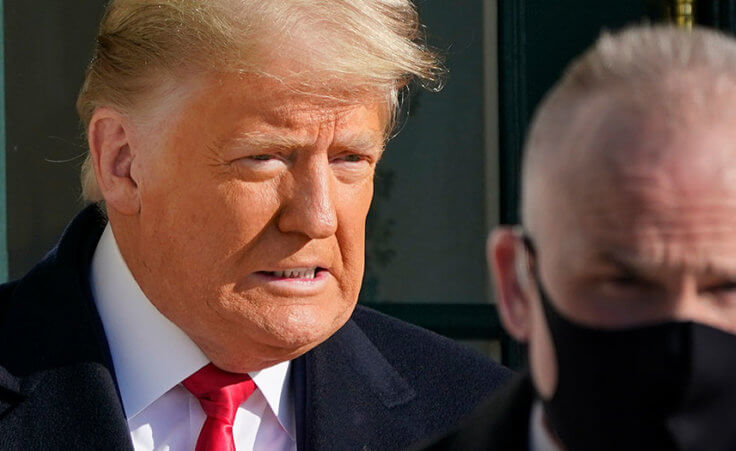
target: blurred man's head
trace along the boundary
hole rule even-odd
[[[224,369],[237,372],[253,371],[300,355],[326,339],[345,323],[354,308],[363,274],[365,220],[372,196],[373,175],[398,105],[398,93],[413,77],[428,85],[437,84],[438,62],[422,43],[416,13],[409,0],[281,1],[113,0],[103,20],[94,57],[78,102],[79,113],[87,128],[91,154],[82,175],[85,195],[90,202],[104,201],[115,237],[132,273],[151,302],[198,344],[213,362]]]
[[[489,245],[489,259],[493,262],[499,295],[499,305],[506,329],[517,339],[528,344],[532,378],[541,398],[558,402],[569,384],[585,385],[586,365],[596,365],[597,359],[615,360],[624,343],[640,343],[643,350],[659,337],[647,342],[649,326],[690,321],[736,334],[736,42],[713,32],[641,27],[604,37],[574,64],[541,105],[533,121],[525,151],[522,203],[523,229],[502,228],[494,232]],[[660,362],[636,362],[638,345],[622,351],[621,367],[636,363],[655,366]],[[610,335],[609,339],[586,334],[595,330],[645,332],[628,342],[632,335]],[[577,370],[568,369],[568,348],[580,350],[580,344],[589,347],[574,357]],[[619,344],[595,349],[598,339]],[[673,374],[662,386],[674,380],[692,375]],[[620,388],[603,385],[598,389],[615,393]],[[587,330],[578,334],[569,331],[577,325]]]

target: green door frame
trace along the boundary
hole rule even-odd
[[[7,207],[6,166],[6,127],[5,88],[5,53],[4,30],[4,1],[0,1],[0,282],[7,282],[8,276]]]

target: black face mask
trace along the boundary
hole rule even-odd
[[[563,317],[555,308],[534,271],[546,318],[556,351],[558,371],[557,388],[552,398],[544,403],[549,424],[568,450],[685,450],[736,451],[736,335],[694,322],[671,322],[613,330],[603,330],[582,326]]]

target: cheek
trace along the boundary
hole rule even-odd
[[[262,231],[266,224],[272,221],[281,207],[281,199],[276,181],[246,183],[238,180],[234,180],[219,186],[215,193],[205,195],[202,200],[212,212],[218,215],[228,228],[246,236],[254,236]]]
[[[362,277],[365,257],[364,253],[365,239],[365,224],[372,197],[372,182],[357,190],[352,190],[339,198],[338,213],[338,223],[337,238],[344,268],[348,276],[346,282],[350,282],[359,287]]]
[[[189,270],[201,274],[222,271],[222,266],[238,253],[249,247],[268,225],[278,208],[278,200],[275,188],[265,184],[247,184],[240,182],[219,183],[211,178],[199,183],[180,183],[175,187],[170,186],[162,191],[148,193],[144,222],[149,228],[148,240],[162,249],[161,258],[167,266],[175,267],[184,262]]]
[[[351,248],[357,245],[362,249],[364,240],[366,220],[371,203],[372,197],[372,183],[357,189],[346,190],[342,195],[337,198],[338,232],[338,237],[341,241],[341,247],[346,246]]]

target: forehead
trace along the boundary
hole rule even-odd
[[[375,109],[383,114],[388,114],[387,97],[378,92],[366,93],[355,86],[355,92],[326,88],[324,92],[301,91],[298,86],[292,86],[266,76],[225,74],[215,74],[204,79],[201,100],[217,105],[222,109],[235,108],[242,111],[249,110],[256,111],[271,121],[301,121],[308,122],[338,119],[348,116],[361,106]]]
[[[736,259],[736,117],[732,110],[707,118],[681,116],[679,120],[657,117],[623,117],[614,111],[593,119],[587,124],[596,130],[576,144],[564,166],[551,170],[555,175],[545,179],[546,190],[536,188],[536,204],[549,213],[536,216],[535,232],[543,242],[539,245],[556,248],[560,255],[591,256],[602,254],[620,254],[627,258],[679,265],[712,266]]]
[[[277,133],[289,130],[293,133],[302,132],[310,135],[326,124],[333,124],[337,131],[358,130],[383,135],[389,125],[390,110],[384,99],[377,95],[349,96],[331,92],[320,94],[302,93],[273,79],[251,75],[209,73],[178,83],[165,98],[172,100],[165,106],[155,106],[140,117],[150,124],[155,123],[152,129],[157,134],[163,129],[168,136],[186,134],[194,128],[214,139],[217,135],[242,133],[254,129],[265,131],[272,130]],[[159,120],[148,121],[153,114]]]

